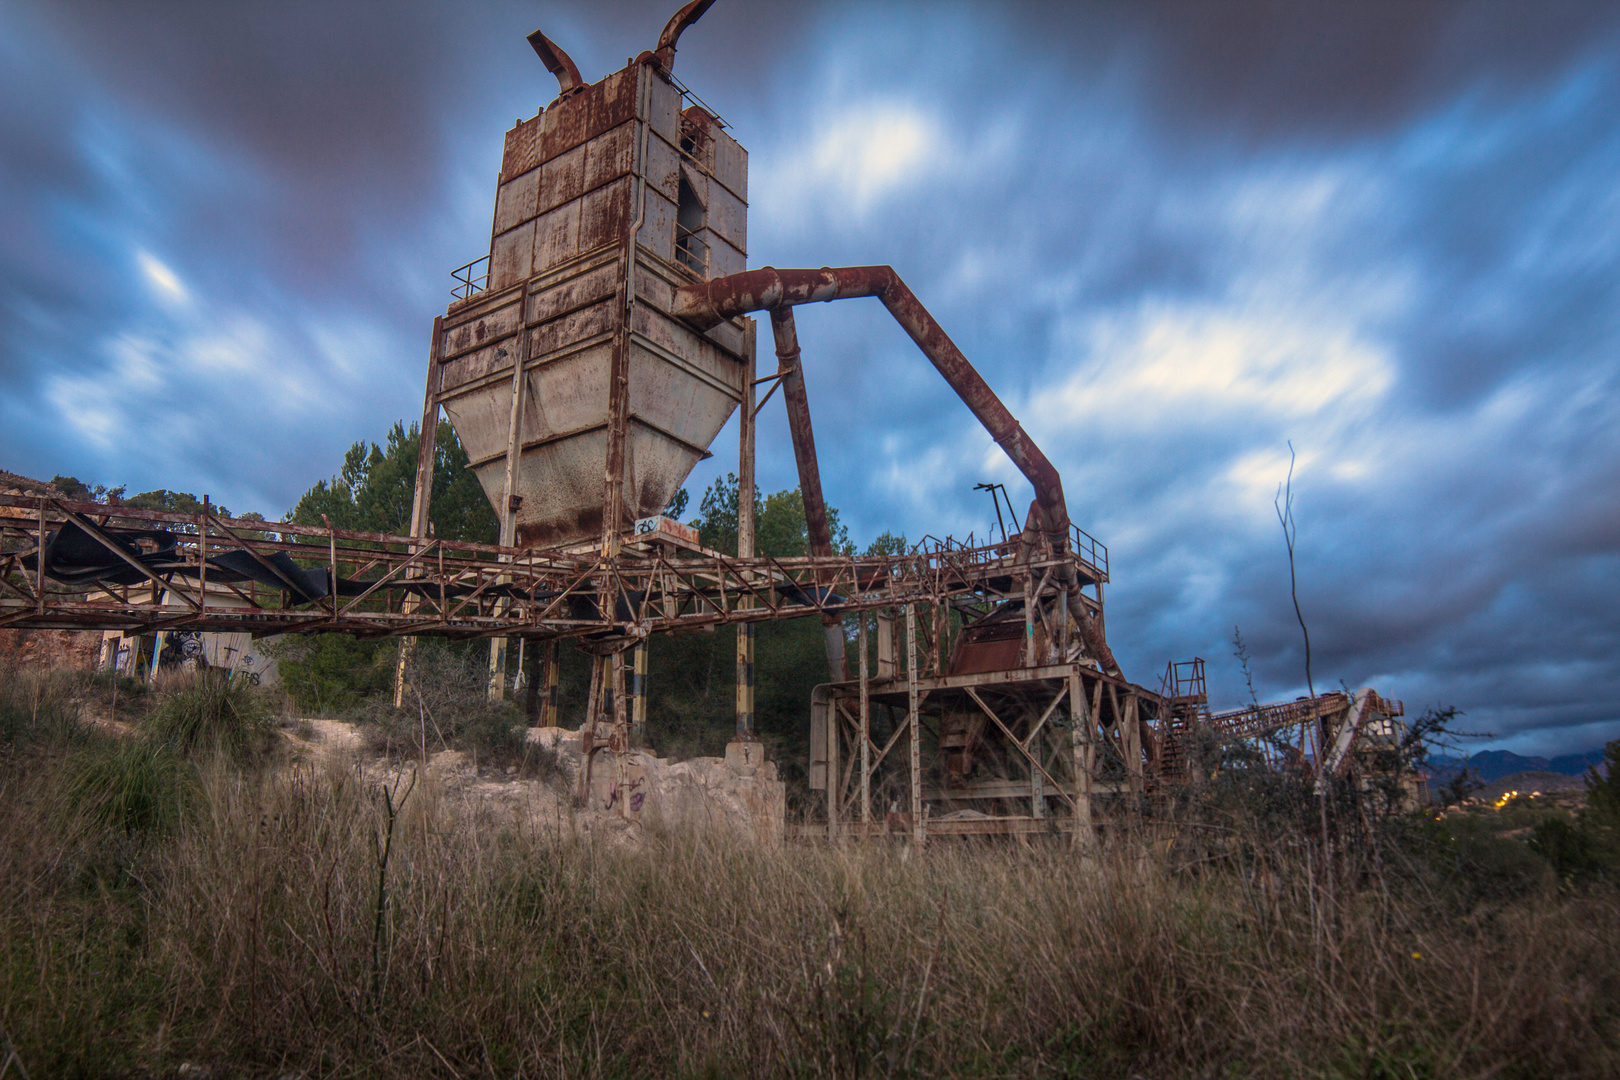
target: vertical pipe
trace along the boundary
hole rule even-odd
[[[515,512],[520,500],[516,493],[521,448],[522,426],[526,385],[524,339],[521,331],[511,344],[513,369],[507,447],[500,512],[499,544],[509,547],[515,544]],[[488,695],[491,700],[504,700],[506,696],[506,669],[507,638],[503,635],[491,638],[490,645]],[[504,610],[506,601],[497,600],[496,612]],[[509,580],[509,575],[502,575],[502,581]]]
[[[624,522],[624,484],[628,415],[629,320],[625,319],[625,325],[613,335],[610,365],[609,396],[609,420],[605,466],[601,551],[602,557],[612,557],[618,553]],[[601,597],[604,611],[614,610],[611,595],[605,591]],[[626,253],[627,276],[633,272],[633,250]],[[619,297],[627,295],[622,290]]]
[[[1076,819],[1074,837],[1075,845],[1089,851],[1095,843],[1091,812],[1093,734],[1094,724],[1085,696],[1082,680],[1077,666],[1071,668],[1069,676],[1069,689],[1071,724],[1071,749],[1075,786],[1074,795]]]
[[[747,327],[744,350],[745,360],[744,385],[739,420],[738,513],[738,558],[746,560],[755,556],[755,543],[756,393],[754,383],[757,370],[757,323],[750,318]],[[755,626],[746,622],[736,625],[736,739],[747,740],[754,738],[754,658]],[[752,607],[752,598],[745,597],[738,600],[739,607]]]
[[[410,522],[410,537],[423,539],[428,533],[436,456],[436,440],[440,407],[438,392],[441,375],[440,365],[442,328],[442,315],[434,319],[419,440],[417,468]],[[394,705],[399,708],[403,705],[406,671],[417,640],[413,637],[401,638],[395,672]],[[420,605],[420,598],[413,593],[404,599],[404,611],[414,613]]]
[[[1037,666],[1037,652],[1035,632],[1035,584],[1033,568],[1028,568],[1024,583],[1025,644],[1024,653],[1024,666],[1030,669]]]
[[[811,420],[800,362],[800,353],[792,307],[778,307],[770,312],[779,366],[779,372],[799,476],[811,555],[824,557],[833,555],[830,531],[820,478]],[[823,622],[830,677],[833,682],[848,681],[842,618],[836,615],[823,615]]]
[[[859,635],[860,660],[859,664],[860,710],[860,759],[861,781],[860,787],[861,819],[864,826],[871,821],[870,788],[870,703],[868,679],[867,620],[864,611],[861,615]]]
[[[919,695],[917,686],[915,604],[906,604],[905,609],[906,616],[909,737],[910,804],[913,840],[920,845],[926,843],[926,832],[922,815]]]
[[[630,693],[631,703],[631,737],[634,745],[646,745],[646,683],[648,659],[648,643],[644,640],[634,647]]]

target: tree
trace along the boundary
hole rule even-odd
[[[351,445],[336,476],[315,483],[299,500],[285,520],[308,525],[323,525],[323,514],[333,527],[404,535],[409,532],[420,437],[418,426],[396,422],[387,434],[384,446],[362,441]],[[498,539],[498,519],[474,473],[468,467],[468,458],[448,421],[440,421],[435,448],[433,492],[429,514],[435,535],[443,539],[493,543]]]
[[[121,500],[126,489],[122,486],[111,488],[98,484],[93,486],[80,481],[76,477],[59,475],[52,477],[51,484],[63,492],[71,500],[87,502],[117,502]]]
[[[334,528],[408,535],[413,500],[420,438],[418,426],[395,422],[383,444],[356,442],[347,451],[337,474],[308,488],[285,518],[293,523],[320,526],[329,521]],[[384,669],[395,654],[395,644],[324,634],[279,647],[279,667],[285,686],[302,708],[317,710],[351,707],[366,695],[384,693],[393,683]],[[493,543],[498,539],[498,521],[449,422],[440,421],[435,448],[433,492],[429,518],[435,535],[443,539]]]
[[[712,633],[660,636],[652,640],[648,702],[649,736],[661,753],[680,755],[718,754],[735,731],[735,628],[727,627]],[[827,680],[824,637],[819,617],[814,616],[757,624],[755,634],[755,729],[786,776],[801,771],[807,748],[809,699],[814,686]],[[809,541],[801,491],[789,489],[755,498],[756,553],[791,558],[808,554]],[[730,474],[713,482],[700,498],[698,514],[692,521],[704,547],[730,554],[737,552],[739,493],[737,476]],[[835,508],[828,508],[828,520],[835,550],[851,555],[855,550]],[[904,539],[887,534],[877,543],[904,551]]]

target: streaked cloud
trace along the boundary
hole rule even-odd
[[[1294,443],[1301,586],[1320,681],[1373,682],[1413,706],[1452,702],[1517,749],[1583,748],[1620,732],[1608,687],[1620,680],[1620,245],[1620,66],[1613,7],[1479,4],[800,5],[719,4],[682,39],[680,76],[725,115],[752,156],[751,265],[894,264],[1060,467],[1075,519],[1112,548],[1109,632],[1130,675],[1145,682],[1168,658],[1204,654],[1220,704],[1241,696],[1229,637],[1241,624],[1265,695],[1300,692],[1303,666],[1272,502]],[[430,319],[447,303],[448,270],[485,252],[502,131],[556,93],[522,38],[540,18],[594,78],[648,46],[674,3],[397,8],[380,22],[372,5],[9,5],[0,9],[0,317],[0,466],[28,473],[191,490],[274,515],[337,466],[343,447],[417,413]],[[827,492],[859,540],[881,531],[983,533],[993,516],[975,481],[1028,488],[879,305],[865,301],[806,309],[798,323]],[[761,482],[771,489],[796,482],[784,423],[775,406],[761,419]],[[692,485],[732,469],[728,430]]]

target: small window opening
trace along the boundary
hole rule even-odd
[[[682,153],[701,167],[705,167],[707,152],[713,137],[709,128],[713,119],[699,109],[691,108],[682,113],[681,120],[680,146]]]
[[[676,257],[681,264],[700,276],[706,275],[708,267],[709,249],[707,244],[696,235],[706,224],[706,210],[699,200],[696,192],[683,173],[680,179],[676,226]]]

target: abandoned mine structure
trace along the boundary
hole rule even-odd
[[[809,703],[811,788],[823,794],[824,817],[809,830],[836,836],[1068,832],[1083,839],[1112,808],[1172,790],[1198,771],[1198,744],[1286,733],[1326,772],[1353,770],[1368,748],[1398,742],[1402,707],[1368,689],[1210,714],[1201,659],[1170,665],[1152,688],[1127,680],[1106,640],[1107,549],[1073,523],[1057,470],[899,275],[888,266],[747,270],[748,155],[722,119],[673,74],[677,40],[713,1],[694,0],[673,16],[655,46],[603,80],[587,84],[566,52],[537,30],[528,40],[560,86],[556,100],[506,133],[488,255],[456,271],[452,304],[432,323],[411,534],[403,537],[16,495],[0,495],[0,626],[114,630],[137,636],[173,629],[274,634],[328,632],[401,638],[401,674],[413,637],[491,638],[491,693],[504,694],[507,641],[553,653],[565,638],[592,655],[591,687],[581,725],[582,799],[636,770],[649,635],[727,625],[737,626],[737,732],[727,760],[758,761],[752,711],[753,629],[759,622],[815,616],[824,622],[828,677]],[[860,298],[881,302],[1034,488],[1028,513],[988,541],[928,540],[903,554],[848,556],[832,548],[795,323],[797,306]],[[786,560],[756,554],[753,515],[756,416],[781,390],[809,528],[810,555]],[[694,530],[661,514],[734,413],[740,414],[738,551],[705,550]],[[501,523],[498,545],[440,541],[427,528],[439,414],[451,422]],[[766,316],[775,371],[758,374],[758,314]]]

